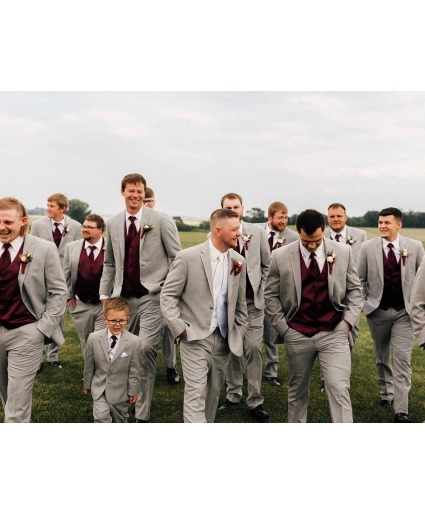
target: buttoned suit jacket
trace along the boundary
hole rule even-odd
[[[104,392],[108,404],[115,404],[129,400],[128,396],[140,395],[140,362],[141,342],[140,338],[125,330],[121,334],[119,345],[111,363],[108,356],[107,343],[107,328],[90,334],[87,342],[84,372],[84,388],[91,389],[92,398],[96,401]]]
[[[64,344],[64,338],[59,325],[66,308],[67,290],[63,272],[56,246],[52,243],[28,234],[24,239],[23,255],[30,252],[32,260],[24,266],[20,265],[18,280],[22,301],[31,314],[37,319],[37,328],[46,336],[50,338],[59,345]]]
[[[281,247],[272,252],[271,262],[265,290],[266,311],[271,316],[271,322],[278,334],[276,343],[283,343],[285,331],[289,328],[288,323],[298,311],[301,303],[302,285],[300,257],[300,243],[296,241],[285,247]],[[330,301],[335,310],[343,313],[343,317],[353,328],[357,323],[361,312],[362,304],[361,286],[350,247],[338,243],[328,239],[324,238],[325,253],[329,251],[334,251],[336,257],[333,264],[331,273],[329,263],[324,263],[328,268],[328,293]],[[348,337],[351,344],[352,335],[351,331]]]
[[[64,215],[64,226],[70,230],[66,231],[63,235],[60,242],[59,247],[56,247],[59,254],[61,264],[63,264],[64,255],[66,246],[71,242],[82,239],[81,231],[82,227],[80,223],[66,215]],[[52,220],[48,217],[43,217],[33,222],[30,231],[32,235],[54,243],[52,227]]]
[[[350,227],[346,225],[346,232],[347,238],[351,237],[354,241],[352,245],[347,244],[347,246],[350,246],[352,251],[355,262],[357,265],[361,246],[364,241],[367,241],[367,235],[365,231],[360,229]],[[331,239],[330,229],[331,228],[327,227],[324,232],[324,237],[330,239]]]
[[[187,333],[187,342],[204,339],[209,335],[214,306],[213,291],[213,282],[209,241],[184,250],[178,253],[171,267],[161,292],[160,302],[163,316],[174,338],[178,338],[185,330]],[[245,293],[246,283],[246,263],[244,258],[231,248],[228,255],[229,266],[228,271],[228,302],[227,306],[228,326],[228,341],[231,352],[237,356],[241,356],[243,352],[243,338],[248,319]],[[231,273],[234,264],[234,260],[242,262],[243,266],[241,273],[237,274]]]
[[[78,277],[78,271],[80,260],[81,252],[84,250],[85,240],[79,241],[80,240],[69,243],[66,247],[65,250],[63,265],[64,274],[67,285],[68,291],[68,299],[75,298],[75,288]],[[103,240],[102,248],[100,252],[105,252],[105,240]]]
[[[243,222],[243,233],[241,237],[245,234],[252,234],[250,241],[245,244],[245,255],[247,274],[251,283],[254,293],[254,304],[257,309],[264,309],[264,288],[270,261],[270,251],[266,234],[258,225],[251,223]]]
[[[141,236],[143,225],[148,224],[153,226],[151,230],[144,233],[140,240],[139,246],[140,266],[140,282],[151,293],[159,293],[169,269],[171,261],[181,249],[177,228],[173,220],[164,213],[144,206],[142,211],[141,226]],[[124,273],[126,226],[126,211],[123,211],[107,221],[108,235],[103,272],[100,285],[100,294],[107,296],[119,296],[122,290]]]
[[[285,246],[299,239],[299,234],[295,231],[287,227],[282,231],[275,231],[278,237],[284,239],[282,246]],[[261,226],[266,232],[268,226],[268,222],[264,222],[266,223],[260,223],[259,226]],[[267,232],[266,233],[267,236]]]
[[[364,242],[361,247],[358,264],[358,272],[363,288],[363,299],[364,297],[363,311],[365,315],[369,315],[379,307],[382,297],[384,289],[384,274],[382,238],[378,237]],[[425,253],[421,242],[400,235],[399,243],[401,249],[407,249],[408,253],[404,266],[401,258],[401,279],[405,308],[409,315],[411,306],[410,298],[414,280]]]
[[[425,343],[425,260],[423,259],[414,280],[411,295],[410,318],[416,339],[420,345]]]

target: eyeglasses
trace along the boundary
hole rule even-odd
[[[110,320],[106,318],[105,319],[106,321],[112,325],[123,325],[127,324],[128,320],[129,319],[123,320]]]
[[[96,226],[94,227],[90,226],[82,225],[82,228],[87,230],[91,230],[98,229],[100,228]]]
[[[145,204],[147,204],[155,202],[155,199],[144,199],[143,202]]]

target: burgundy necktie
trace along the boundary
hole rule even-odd
[[[0,258],[0,269],[2,270],[6,270],[9,266],[11,263],[11,258],[9,249],[12,245],[9,243],[4,243],[3,246],[4,251],[1,257]]]
[[[335,235],[335,239],[338,243],[339,242],[341,235],[340,233],[339,233]]]
[[[136,217],[133,216],[129,216],[130,224],[128,228],[127,239],[130,243],[134,239],[137,233],[137,231],[135,223]]]
[[[316,260],[316,254],[314,253],[310,253],[310,258],[309,273],[315,278],[319,277],[320,273],[320,270],[318,264]]]
[[[117,342],[117,337],[114,335],[112,335],[111,338],[112,342],[111,343],[111,348],[112,350],[115,346]]]
[[[388,243],[388,260],[390,264],[390,265],[393,269],[397,267],[397,260],[395,254],[393,250],[394,246],[392,243]]]
[[[89,246],[90,252],[88,256],[88,258],[91,265],[94,261],[94,251],[96,248],[96,246]]]
[[[55,243],[58,248],[59,246],[61,241],[62,235],[61,230],[60,232],[59,227],[60,223],[54,222],[55,228],[54,232],[53,230],[53,235],[54,243]]]
[[[273,248],[274,237],[275,233],[274,231],[270,231],[269,235],[268,244],[269,242],[270,252],[272,252]]]

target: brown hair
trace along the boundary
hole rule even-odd
[[[68,207],[68,198],[64,195],[61,193],[55,193],[48,197],[47,201],[50,202],[55,202],[58,204],[59,208],[64,209],[66,213],[66,211]]]
[[[104,220],[101,216],[94,214],[90,214],[85,217],[86,222],[87,221],[90,221],[96,223],[97,227],[103,230],[102,231],[106,230],[105,229],[105,224]]]
[[[145,178],[141,175],[137,173],[132,173],[127,175],[122,179],[121,186],[121,191],[124,191],[125,189],[128,184],[134,184],[138,185],[139,184],[143,184],[146,191],[146,182]]]
[[[285,213],[288,213],[288,209],[285,204],[284,204],[280,202],[274,202],[272,203],[271,203],[268,209],[268,215],[269,217],[273,217],[276,213],[277,211],[281,211]]]
[[[0,199],[0,211],[14,209],[20,214],[22,218],[27,217],[27,223],[21,227],[20,231],[20,235],[24,237],[28,233],[29,227],[29,222],[28,215],[27,211],[25,207],[18,199],[11,197],[5,197]]]
[[[340,203],[331,203],[333,204],[329,205],[328,210],[333,209],[342,208],[346,214],[346,209],[344,205]]]
[[[127,300],[122,297],[111,297],[113,298],[108,298],[104,303],[103,308],[104,316],[107,316],[106,315],[109,310],[124,311],[125,311],[128,316],[129,312],[129,305],[127,301]]]
[[[145,198],[153,198],[154,200],[155,195],[153,190],[151,188],[147,187],[145,189]]]
[[[234,211],[229,209],[222,208],[216,210],[211,214],[210,219],[210,226],[211,232],[215,227],[220,226],[222,226],[224,222],[228,220],[230,218],[235,218],[239,219],[239,218],[238,214]]]
[[[240,202],[241,206],[243,205],[243,201],[241,196],[239,194],[235,193],[227,193],[229,194],[225,194],[221,199],[221,206],[223,207],[224,200],[227,198],[230,199],[235,199],[237,198]]]

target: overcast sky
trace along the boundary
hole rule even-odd
[[[218,205],[222,194],[233,191],[242,195],[246,210],[256,206],[266,210],[270,202],[278,200],[287,204],[291,215],[309,207],[325,211],[330,202],[343,202],[351,215],[360,215],[369,210],[393,205],[403,209],[425,211],[423,192],[425,188],[425,93],[403,92],[318,92],[132,92],[0,92],[0,160],[3,180],[2,195],[18,196],[29,208],[44,207],[49,193],[60,192],[87,202],[93,211],[107,216],[123,209],[120,186],[121,177],[130,172],[142,173],[156,193],[158,208],[173,215],[207,218]]]

